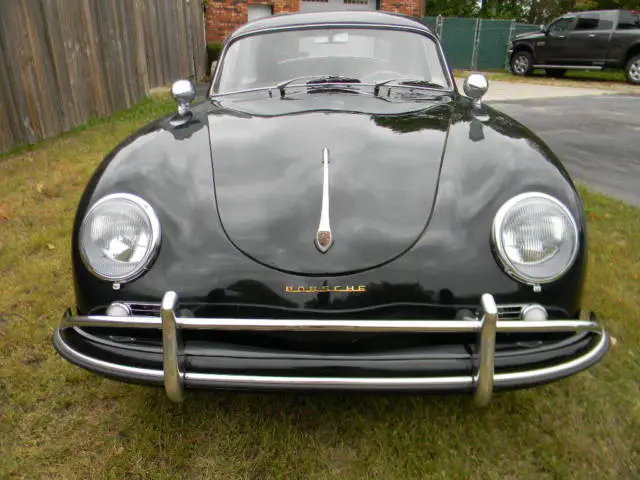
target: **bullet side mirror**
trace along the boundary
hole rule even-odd
[[[465,95],[473,99],[474,106],[478,107],[482,107],[482,97],[487,93],[489,85],[488,79],[484,75],[476,73],[472,73],[464,80],[463,88]]]
[[[196,94],[194,85],[191,81],[182,79],[184,80],[179,80],[173,83],[171,90],[172,95],[178,104],[178,115],[183,118],[190,110],[190,104],[195,98]]]

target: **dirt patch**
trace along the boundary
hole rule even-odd
[[[47,359],[47,356],[40,354],[33,354],[22,360],[20,361],[25,365],[35,367],[37,367],[43,362]]]

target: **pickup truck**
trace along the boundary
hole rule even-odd
[[[607,68],[624,69],[628,81],[633,84],[640,84],[640,12],[628,10],[606,10],[602,11],[588,11],[568,13],[554,20],[547,26],[541,26],[541,31],[519,35],[514,38],[511,45],[510,66],[513,74],[523,76],[530,75],[535,68],[544,68],[548,76],[561,77],[568,69],[589,70],[601,70]]]

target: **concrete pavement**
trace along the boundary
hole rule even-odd
[[[556,86],[536,84],[530,84],[522,82],[489,81],[489,89],[484,99],[487,101],[497,101],[521,99],[534,99],[551,98],[572,97],[590,95],[597,95],[595,96],[610,94],[611,92],[606,90],[591,88]],[[463,85],[464,79],[457,78],[456,82],[461,93],[463,92]]]
[[[591,95],[587,96],[571,96],[487,102],[492,106],[519,121],[531,129],[545,141],[560,158],[574,180],[581,181],[596,190],[640,207],[640,95]]]

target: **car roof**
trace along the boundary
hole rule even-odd
[[[326,24],[362,24],[376,26],[385,26],[404,27],[423,30],[427,32],[432,32],[427,26],[412,18],[403,15],[366,11],[329,11],[325,12],[295,13],[282,14],[264,18],[247,23],[237,29],[230,35],[229,39],[242,35],[254,32],[285,27],[308,26]]]

